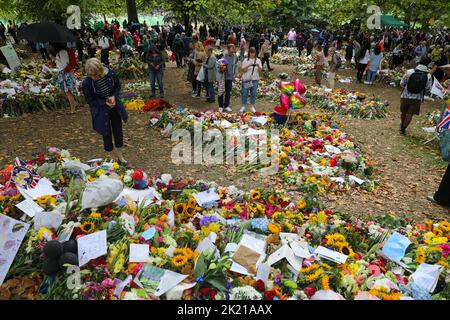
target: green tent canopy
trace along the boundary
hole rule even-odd
[[[404,27],[408,25],[401,21],[400,21],[391,15],[381,15],[381,24],[384,28],[384,26],[395,27]]]

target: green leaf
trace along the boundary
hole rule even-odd
[[[204,256],[202,253],[198,258],[194,268],[194,277],[197,278],[204,275],[207,267],[205,261]]]

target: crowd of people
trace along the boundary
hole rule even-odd
[[[192,85],[191,96],[197,98],[206,98],[206,102],[213,104],[217,100],[219,112],[232,112],[231,97],[234,81],[238,77],[241,82],[241,105],[239,112],[256,112],[257,89],[266,64],[268,72],[272,71],[269,59],[282,46],[297,48],[299,55],[310,56],[314,62],[316,84],[321,86],[322,72],[326,69],[329,88],[334,89],[336,74],[343,65],[355,68],[357,83],[372,84],[380,73],[383,63],[389,52],[391,70],[400,67],[405,72],[400,84],[402,88],[400,108],[401,116],[400,133],[404,135],[414,115],[419,115],[421,104],[430,91],[434,81],[444,82],[448,77],[440,67],[450,63],[450,35],[448,31],[437,30],[433,33],[387,28],[374,32],[359,33],[346,30],[335,32],[312,30],[297,32],[293,27],[286,32],[271,30],[249,32],[244,28],[208,28],[203,25],[196,30],[191,27],[186,29],[180,24],[151,26],[123,21],[122,25],[116,20],[98,25],[94,28],[85,28],[75,32],[77,42],[64,44],[46,43],[31,44],[34,50],[40,52],[44,60],[55,57],[56,66],[59,71],[58,86],[70,102],[70,112],[76,112],[76,102],[73,95],[75,80],[73,72],[78,66],[73,60],[84,64],[86,77],[83,82],[83,93],[91,109],[94,129],[103,136],[105,152],[116,152],[118,161],[126,162],[120,150],[123,145],[122,121],[127,121],[128,115],[120,100],[120,82],[110,65],[109,57],[111,49],[119,51],[121,59],[137,55],[144,63],[150,82],[151,98],[156,97],[157,87],[160,99],[164,97],[164,71],[167,63],[171,58],[178,68],[186,68],[187,79]],[[449,192],[449,168],[439,190],[430,200],[445,205],[450,205]],[[0,24],[0,38],[9,37],[17,41],[17,28],[11,20],[6,27]],[[100,60],[94,58],[100,50]]]

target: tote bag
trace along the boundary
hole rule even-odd
[[[440,150],[442,158],[445,161],[450,161],[450,130],[444,130],[440,135]]]
[[[200,82],[203,82],[205,79],[204,71],[204,67],[202,66],[200,70],[198,75],[197,76],[196,80]]]

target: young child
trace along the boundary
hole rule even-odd
[[[228,61],[224,58],[220,58],[217,63],[218,67],[217,66],[218,70],[216,79],[218,83],[219,108],[218,109],[219,112],[223,112],[223,104],[222,106],[223,99],[219,98],[224,95],[225,89],[225,77],[227,69]]]

